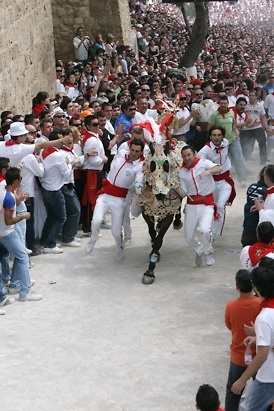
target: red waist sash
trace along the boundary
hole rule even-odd
[[[84,192],[82,198],[82,205],[86,206],[89,202],[93,205],[95,204],[97,196],[97,175],[103,172],[99,170],[87,170],[87,177],[86,184],[84,190]]]
[[[202,204],[207,206],[210,205],[214,207],[214,220],[218,221],[220,217],[220,215],[217,211],[217,207],[212,193],[205,196],[199,195],[199,194],[189,196],[192,198],[187,197],[187,204],[194,205],[198,205]]]
[[[110,183],[109,180],[105,179],[104,179],[102,183],[102,189],[101,189],[97,192],[97,196],[101,194],[107,194],[111,195],[115,197],[125,198],[128,192],[128,190],[129,189],[117,186],[116,186]]]
[[[214,175],[212,176],[214,180],[214,181],[218,181],[225,180],[231,187],[231,191],[229,199],[228,199],[226,204],[231,206],[236,196],[236,194],[234,182],[230,175],[230,172],[228,171],[225,172],[217,175]]]

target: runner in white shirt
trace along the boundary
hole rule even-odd
[[[126,202],[126,198],[129,188],[134,184],[137,188],[141,186],[142,178],[142,154],[144,147],[144,143],[140,140],[131,140],[129,155],[126,150],[118,151],[111,164],[111,168],[106,179],[103,180],[102,188],[97,194],[99,195],[97,199],[95,209],[93,214],[91,236],[86,247],[86,252],[91,253],[97,240],[98,241],[101,222],[108,211],[111,213],[112,227],[112,234],[116,243],[116,261],[121,261],[124,257],[123,244],[122,227]]]
[[[213,256],[212,235],[212,225],[214,214],[216,215],[216,205],[214,201],[213,193],[215,189],[215,183],[212,174],[217,174],[222,171],[222,167],[208,160],[202,160],[197,157],[193,148],[187,145],[182,148],[183,166],[179,173],[180,187],[182,191],[181,196],[188,196],[185,211],[185,218],[184,229],[186,242],[196,251],[196,265],[201,266],[203,257],[205,257],[207,266],[215,263]],[[197,227],[202,235],[199,241],[196,234]]]

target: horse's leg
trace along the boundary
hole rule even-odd
[[[175,217],[173,223],[173,227],[175,230],[179,230],[183,225],[183,222],[181,220],[181,206],[180,206],[176,214],[175,213]]]
[[[147,271],[144,273],[142,281],[143,284],[148,285],[153,283],[155,278],[154,271],[156,264],[159,260],[160,252],[159,254],[159,249],[161,248],[163,241],[164,236],[167,231],[173,220],[173,214],[166,216],[165,218],[161,220],[161,226],[160,231],[155,238],[151,254],[150,255],[149,267]]]
[[[156,235],[155,225],[154,221],[154,217],[149,216],[142,212],[142,215],[148,226],[149,236],[150,234],[152,244],[154,244],[154,242]]]

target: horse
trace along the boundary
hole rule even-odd
[[[145,159],[143,165],[143,189],[139,201],[139,205],[142,206],[142,215],[148,226],[149,234],[151,238],[152,249],[150,254],[148,270],[143,274],[142,283],[146,285],[152,284],[155,279],[154,271],[156,264],[160,259],[160,249],[163,243],[163,238],[173,221],[174,216],[178,211],[181,205],[181,198],[177,192],[179,185],[179,180],[178,175],[182,162],[180,153],[181,149],[180,143],[172,146],[168,140],[163,143],[158,143],[154,146],[150,143],[150,153]]]

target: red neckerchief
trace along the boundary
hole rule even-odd
[[[75,84],[69,82],[68,81],[65,85],[69,87],[75,87]]]
[[[195,158],[193,162],[190,166],[188,166],[183,162],[182,168],[183,167],[189,170],[192,168],[194,168],[200,160],[200,158],[196,157]]]
[[[44,149],[43,148],[42,155],[41,153],[42,159],[48,158],[47,157],[55,152],[58,152],[58,149],[54,147],[48,147]]]
[[[83,148],[87,140],[91,137],[99,138],[98,137],[98,135],[87,130],[84,130],[82,133],[83,136],[84,134],[84,137],[82,141],[82,146]]]
[[[0,174],[0,182],[1,182],[5,180],[5,176]]]
[[[263,308],[270,308],[274,309],[274,298],[267,298],[269,299],[262,300],[260,304],[260,308],[262,309]]]
[[[216,110],[220,113],[218,114],[221,114],[223,118],[225,118],[225,114],[227,114],[230,110],[228,107],[224,113],[220,108],[220,107]]]
[[[215,146],[214,147],[214,151],[215,149],[216,153],[221,153],[219,152],[226,147],[223,146],[217,146],[219,147]],[[205,144],[211,148],[210,142],[208,142]]]
[[[11,140],[9,140],[5,142],[5,146],[12,146],[17,144],[21,144],[18,142],[16,141],[18,140],[9,139]]]
[[[185,106],[179,106],[181,110],[182,108],[183,112],[185,110]]]
[[[265,256],[270,253],[273,253],[274,250],[272,245],[260,242],[257,242],[249,247],[248,252],[252,267],[254,267],[257,265],[261,258]]]
[[[274,193],[274,186],[272,187],[267,189],[264,193],[264,197],[265,199],[267,195]]]
[[[64,145],[62,146],[62,150],[69,152],[74,155],[73,148],[70,148]]]

